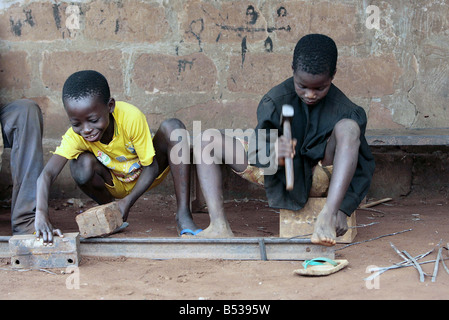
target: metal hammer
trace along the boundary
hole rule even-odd
[[[293,106],[286,104],[282,105],[281,123],[283,126],[283,134],[287,139],[291,140],[292,138],[291,121],[294,115],[294,110]],[[285,163],[286,185],[286,190],[292,190],[294,185],[294,179],[293,158],[285,158]]]

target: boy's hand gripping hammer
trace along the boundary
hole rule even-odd
[[[291,141],[292,137],[291,125],[291,121],[294,115],[294,108],[290,105],[285,104],[282,106],[281,123],[283,126],[283,134],[287,139]],[[285,163],[286,185],[286,190],[292,190],[294,185],[294,178],[293,159],[289,157],[285,159]]]

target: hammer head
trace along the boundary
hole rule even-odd
[[[282,107],[281,122],[282,123],[287,117],[287,119],[291,119],[294,115],[294,110],[293,106],[286,104],[285,103]]]

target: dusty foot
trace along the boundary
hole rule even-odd
[[[340,211],[337,215],[333,213],[327,209],[327,205],[325,205],[320,213],[317,218],[315,225],[314,232],[311,238],[311,243],[318,244],[326,246],[332,246],[336,244],[336,240],[337,234],[336,230],[337,228],[337,219],[340,226],[341,222]]]
[[[197,234],[195,237],[200,238],[230,238],[235,236],[231,230],[221,229],[212,228],[210,225],[209,227]]]
[[[232,231],[228,222],[221,222],[219,223],[212,223],[205,229],[196,235],[195,237],[202,238],[229,238],[234,237],[234,235]]]
[[[337,214],[336,229],[336,236],[338,237],[342,236],[347,232],[349,228],[347,222],[347,215],[343,212],[339,210]]]

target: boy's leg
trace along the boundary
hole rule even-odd
[[[114,197],[110,194],[105,185],[105,183],[112,185],[113,183],[111,172],[95,158],[93,154],[88,152],[84,152],[75,160],[70,160],[70,168],[72,177],[83,192],[99,204],[105,204],[114,201]]]
[[[34,222],[36,202],[36,185],[37,179],[43,168],[42,134],[43,126],[42,114],[40,108],[34,101],[26,99],[21,99],[13,102],[0,109],[0,116],[5,146],[11,149],[10,161],[13,186],[11,209],[11,221],[13,234],[33,233],[34,229]]]
[[[355,121],[348,119],[343,119],[336,124],[326,147],[324,159],[322,161],[323,166],[333,164],[333,172],[331,177],[327,199],[324,207],[318,216],[315,226],[314,232],[310,240],[314,243],[331,246],[336,244],[336,237],[344,234],[347,230],[346,215],[339,208],[343,200],[352,179],[357,166],[359,145],[360,145],[360,129],[358,125]]]
[[[178,232],[189,229],[194,232],[199,229],[194,222],[191,214],[190,207],[190,143],[185,126],[180,120],[172,118],[162,122],[154,137],[153,142],[156,152],[156,159],[158,163],[160,173],[162,173],[169,165],[173,178],[177,203],[177,208],[176,219]],[[171,135],[175,130],[179,130],[175,132],[181,134],[179,141],[171,141]],[[172,150],[176,146],[175,151],[189,152],[188,155],[174,152],[172,156]],[[173,137],[178,138],[179,134]]]
[[[248,165],[247,156],[241,142],[234,138],[220,133],[216,138],[203,140],[200,136],[196,141],[202,148],[194,148],[194,154],[197,173],[202,192],[207,204],[210,217],[210,226],[197,236],[210,238],[227,237],[232,237],[233,233],[226,218],[223,203],[223,197],[221,164],[224,163],[228,165],[237,172],[241,172],[245,170]],[[211,150],[216,152],[211,154]]]

